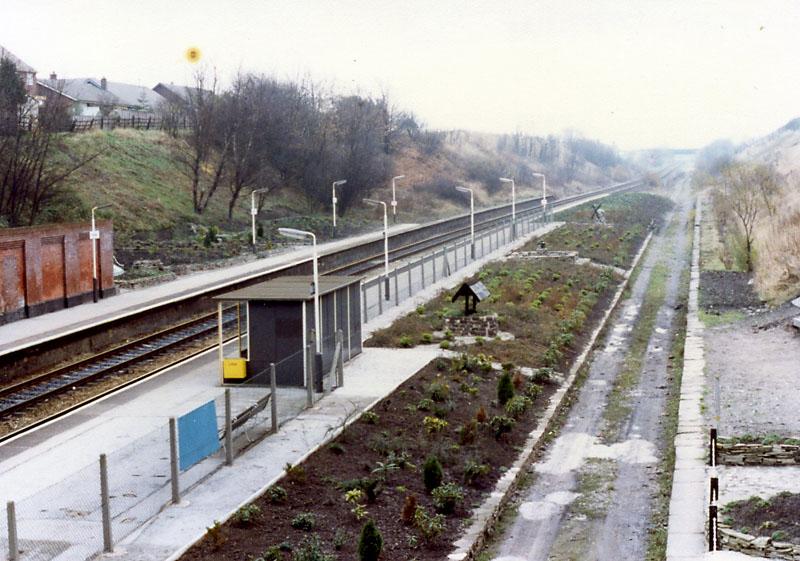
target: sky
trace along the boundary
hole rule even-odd
[[[769,133],[800,114],[800,1],[766,0],[554,0],[430,1],[401,0],[0,0],[0,44],[36,68],[41,79],[54,70],[60,77],[100,77],[152,87],[158,82],[189,83],[196,67],[183,56],[189,47],[201,49],[201,65],[216,71],[223,85],[240,70],[270,75],[283,79],[312,79],[340,94],[387,95],[394,106],[413,112],[430,128],[544,135],[571,131],[627,149],[662,147],[697,148],[721,137],[739,141]]]

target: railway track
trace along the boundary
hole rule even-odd
[[[27,379],[0,389],[0,420],[7,420],[28,410],[43,402],[80,387],[125,374],[132,369],[184,348],[194,342],[215,334],[217,327],[216,313],[211,313],[126,343],[93,356]],[[469,234],[469,223],[444,232],[421,237],[390,249],[390,259],[398,260],[453,243]],[[173,364],[187,359],[217,345],[215,341],[174,362],[170,361],[133,378],[69,407],[35,421],[0,437],[0,442],[105,395],[156,373]],[[364,274],[375,269],[383,257],[382,242],[372,242],[376,250],[337,266],[326,266],[323,274]],[[644,180],[636,180],[604,189],[551,201],[551,208],[558,208],[600,195],[632,190],[643,186]],[[541,214],[541,199],[529,199],[518,204],[517,216],[521,219]],[[475,228],[476,232],[495,227],[500,223],[511,221],[506,213],[476,221]],[[237,323],[237,313],[229,309],[223,316],[224,328]]]

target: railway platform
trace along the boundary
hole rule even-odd
[[[19,541],[29,559],[85,560],[103,549],[99,485],[98,455],[107,453],[111,487],[115,558],[142,561],[171,559],[205,533],[214,520],[224,520],[241,505],[282,475],[286,463],[296,464],[332,436],[330,431],[381,399],[441,352],[436,345],[414,349],[367,349],[345,366],[343,387],[319,399],[313,407],[305,410],[305,390],[294,389],[278,394],[280,430],[253,444],[228,468],[218,456],[204,460],[181,475],[182,501],[170,506],[167,421],[213,399],[219,399],[219,369],[215,349],[3,443],[0,447],[0,501],[16,501]],[[440,289],[456,286],[488,262],[526,242],[522,238],[466,266],[457,273],[430,286],[364,325],[364,337],[435,295]],[[6,533],[4,517],[0,517],[0,545]],[[556,225],[550,223],[531,234],[540,235]]]
[[[123,292],[95,303],[89,303],[18,321],[0,325],[0,360],[5,355],[113,321],[150,309],[228,286],[304,260],[311,259],[312,251],[311,246],[300,246],[290,251],[228,267],[194,273],[155,286]],[[318,248],[320,256],[365,243],[382,239],[382,230],[348,238],[319,244]],[[417,224],[401,224],[389,228],[390,235],[416,228]]]

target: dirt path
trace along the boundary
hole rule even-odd
[[[587,378],[560,434],[553,442],[542,460],[533,467],[534,479],[529,488],[522,492],[517,515],[495,542],[491,555],[495,561],[596,560],[645,559],[653,497],[659,492],[657,475],[662,446],[662,425],[669,379],[668,358],[673,332],[673,321],[690,242],[686,227],[691,205],[688,182],[684,181],[677,188],[677,204],[668,226],[655,237],[628,298],[621,307],[602,346],[594,353]]]

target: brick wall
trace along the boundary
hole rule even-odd
[[[76,223],[0,229],[0,324],[75,305],[92,300],[92,242],[89,238],[90,223]],[[97,221],[100,238],[97,242],[99,297],[109,296],[114,293],[112,256],[113,252],[113,225],[111,220]]]

